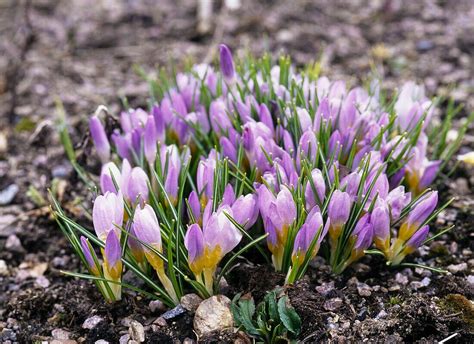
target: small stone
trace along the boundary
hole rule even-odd
[[[196,342],[196,341],[190,338],[185,338],[183,342],[183,344],[195,344]]]
[[[317,292],[323,296],[328,296],[330,292],[334,290],[334,281],[332,281],[328,283],[324,283],[320,286],[318,286],[315,288]]]
[[[15,197],[19,190],[19,187],[15,184],[11,184],[5,189],[1,191],[0,192],[0,205],[6,205],[11,203]]]
[[[400,284],[403,285],[407,285],[408,283],[408,277],[400,273],[397,273],[395,276],[395,281]]]
[[[129,334],[125,334],[121,336],[119,340],[119,344],[128,344],[130,338]]]
[[[467,269],[467,263],[463,262],[464,263],[456,264],[457,265],[452,264],[447,267],[447,270],[453,274],[454,274],[468,270]]]
[[[327,300],[324,304],[324,309],[328,311],[334,311],[338,309],[342,306],[343,302],[344,301],[340,298],[335,298],[333,299]]]
[[[176,307],[162,314],[162,317],[167,320],[170,319],[172,319],[186,312],[186,309],[181,305],[177,305]]]
[[[425,287],[429,286],[429,285],[431,281],[431,279],[427,277],[426,277],[421,280],[421,284]]]
[[[387,317],[388,313],[384,310],[382,309],[377,315],[375,318],[378,319],[383,319]]]
[[[98,325],[99,323],[103,321],[103,318],[97,315],[94,315],[94,316],[87,318],[84,322],[82,326],[82,328],[87,329],[92,329]]]
[[[71,333],[65,330],[61,329],[57,328],[59,329],[54,329],[51,334],[54,339],[62,340],[66,340],[69,339]]]
[[[167,321],[163,317],[159,317],[152,323],[158,325],[162,327],[166,327],[167,325]]]
[[[194,328],[198,336],[202,336],[208,334],[213,331],[217,331],[233,327],[233,317],[230,308],[231,300],[225,296],[221,295],[217,295],[211,297],[200,304],[195,313],[194,324]]]
[[[371,295],[372,288],[368,285],[364,283],[358,283],[357,286],[357,290],[359,295],[362,296],[367,297]]]
[[[50,285],[50,281],[44,276],[40,276],[36,278],[35,283],[39,286],[43,288],[48,288]]]
[[[157,300],[152,300],[154,301],[150,301],[149,306],[151,312],[153,313],[163,311],[166,309],[166,305],[161,301]]]
[[[20,239],[14,234],[13,234],[9,236],[8,237],[5,244],[5,249],[6,249],[13,252],[23,252],[24,250],[24,248],[22,247]]]
[[[187,294],[182,297],[180,301],[181,305],[187,310],[190,312],[194,313],[202,301],[203,301],[202,298],[197,295],[198,294],[190,293],[192,294]]]
[[[468,277],[467,275],[467,279],[466,277],[468,283],[471,283],[469,284],[474,285],[474,275],[469,275]]]
[[[109,344],[109,342],[103,339],[98,339],[100,340],[95,341],[95,344]]]
[[[8,269],[6,262],[4,260],[0,260],[0,276],[7,276],[9,272]]]
[[[416,43],[416,49],[421,52],[425,52],[430,50],[433,49],[434,45],[434,43],[430,40],[421,40]]]
[[[368,312],[366,307],[363,307],[359,312],[357,315],[357,319],[361,321],[365,320],[366,317]]]
[[[367,265],[362,263],[357,263],[354,265],[354,269],[356,273],[365,274],[367,274],[371,270],[370,266]]]
[[[133,320],[130,324],[129,331],[130,338],[140,343],[145,341],[145,333],[143,325],[137,321]]]

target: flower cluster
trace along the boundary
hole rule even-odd
[[[303,276],[310,261],[322,247],[334,271],[339,273],[370,250],[385,256],[390,264],[396,265],[427,240],[429,221],[436,215],[437,193],[428,189],[439,171],[441,161],[429,159],[427,130],[435,106],[424,94],[423,87],[407,82],[392,102],[383,96],[378,82],[372,82],[368,89],[358,87],[349,89],[345,83],[317,76],[311,68],[299,73],[295,71],[288,58],[282,57],[274,67],[268,55],[259,60],[249,58],[236,68],[229,47],[220,45],[220,72],[207,65],[195,65],[185,73],[148,80],[152,88],[150,109],[128,109],[120,114],[119,127],[108,137],[100,119],[95,114],[90,120],[90,133],[103,166],[100,176],[100,193],[93,205],[94,242],[102,248],[102,267],[90,242],[84,237],[80,238],[82,254],[91,274],[98,277],[98,285],[111,291],[114,299],[120,298],[120,281],[123,270],[122,262],[145,279],[171,303],[178,302],[186,283],[205,296],[214,293],[227,264],[219,271],[218,266],[224,259],[228,264],[246,249],[255,248],[268,259],[259,242],[265,239],[275,269],[286,273],[288,284]],[[156,272],[162,288],[150,280],[150,269]],[[243,247],[228,259],[224,258],[237,247]]]

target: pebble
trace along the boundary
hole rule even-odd
[[[397,273],[395,276],[395,281],[400,284],[403,285],[407,285],[408,283],[408,277],[400,273]]]
[[[421,52],[425,52],[430,50],[433,49],[434,45],[434,43],[430,40],[421,40],[416,43],[416,49]]]
[[[129,334],[125,334],[121,336],[119,340],[119,344],[128,344],[130,337],[130,335]]]
[[[424,277],[421,282],[421,284],[425,287],[429,286],[429,285],[431,281],[431,279],[427,277]]]
[[[468,277],[467,275],[467,279],[466,277],[468,283],[471,283],[469,284],[474,285],[474,275],[469,275]]]
[[[183,342],[183,344],[195,344],[196,342],[196,341],[190,338],[186,337]]]
[[[39,286],[43,288],[48,288],[50,285],[50,281],[44,276],[40,276],[36,278],[35,283]]]
[[[359,295],[362,296],[367,297],[371,295],[372,288],[368,285],[364,283],[357,283],[357,290]]]
[[[103,339],[98,339],[100,340],[95,341],[95,344],[109,344],[109,342]]]
[[[384,310],[382,309],[377,315],[375,318],[376,319],[383,319],[387,317],[388,313]]]
[[[149,306],[151,312],[153,313],[161,311],[163,311],[166,309],[166,305],[161,301],[157,300],[152,300],[154,301],[150,301]]]
[[[456,264],[452,264],[447,267],[447,270],[453,274],[454,274],[468,270],[467,269],[467,263],[463,262],[464,263]]]
[[[332,281],[328,283],[324,283],[320,286],[318,286],[315,288],[317,292],[323,296],[325,296],[329,295],[329,293],[335,289],[334,286],[334,281]]]
[[[0,260],[0,276],[7,276],[8,274],[8,268],[6,262],[4,260]]]
[[[84,322],[82,326],[82,328],[87,329],[92,329],[98,325],[99,323],[103,321],[103,318],[97,315],[94,315],[94,316],[87,318]]]
[[[327,300],[324,304],[324,309],[328,311],[334,311],[338,309],[342,306],[343,302],[344,301],[340,298],[335,298],[333,299]]]
[[[59,328],[52,330],[51,334],[54,339],[61,340],[68,340],[70,336],[70,332],[67,331]]]
[[[13,252],[23,252],[24,250],[24,248],[22,247],[20,239],[14,234],[12,234],[8,236],[8,237],[5,244],[5,249],[6,249]]]
[[[6,205],[11,203],[15,197],[19,190],[19,187],[15,184],[11,184],[5,189],[1,191],[0,192],[0,205]]]
[[[366,307],[363,307],[357,315],[357,319],[361,321],[363,321],[366,317],[368,312]]]
[[[184,295],[181,299],[180,302],[183,307],[190,312],[194,313],[197,309],[201,302],[203,301],[201,297],[200,297],[196,294],[192,293]]]
[[[143,325],[137,321],[134,320],[130,322],[129,333],[131,339],[140,343],[145,341],[145,333]]]
[[[193,325],[194,323],[194,329],[198,336],[203,336],[213,331],[219,331],[224,329],[233,327],[233,317],[230,308],[231,300],[225,296],[221,295],[215,295],[203,301],[196,310]]]
[[[186,310],[183,306],[179,305],[176,306],[176,307],[164,313],[162,316],[166,320],[174,318],[186,312]]]
[[[166,319],[163,318],[163,317],[159,317],[152,323],[158,325],[162,327],[166,327],[167,325]]]

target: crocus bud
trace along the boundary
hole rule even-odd
[[[164,187],[167,194],[173,206],[177,204],[178,190],[178,183],[180,171],[180,165],[173,164],[169,164]]]
[[[124,203],[121,191],[117,194],[106,192],[105,195],[99,195],[95,200],[93,207],[93,224],[97,236],[100,240],[105,241],[110,231],[115,231],[119,238],[121,233],[120,227],[122,227],[124,214]]]
[[[128,176],[123,176],[124,180],[123,181],[124,184],[123,189],[125,195],[129,202],[134,203],[138,199],[141,205],[148,200],[149,193],[148,184],[148,177],[143,169],[139,167],[134,167]]]
[[[312,163],[315,159],[317,154],[318,147],[316,137],[314,131],[310,130],[306,130],[301,137],[298,148],[297,157],[298,165],[301,159],[305,159]]]
[[[185,246],[188,251],[188,263],[192,272],[196,275],[200,275],[204,267],[204,251],[205,247],[203,234],[201,229],[198,224],[192,224],[188,229],[185,236],[184,242]]]
[[[105,242],[104,257],[104,264],[105,270],[112,280],[120,280],[122,272],[121,252],[121,248],[120,244],[119,239],[114,231],[110,231],[107,237]]]
[[[230,50],[225,44],[221,44],[219,48],[220,52],[220,63],[221,71],[223,75],[227,82],[229,82],[233,81],[235,72],[233,58]]]
[[[381,251],[385,252],[389,249],[390,243],[390,217],[388,208],[386,204],[381,204],[375,208],[372,212],[371,218],[371,222],[373,226],[374,233],[375,245]]]
[[[279,231],[279,239],[281,239],[281,243],[285,243],[287,234],[288,227],[291,226],[296,219],[297,211],[295,202],[291,193],[286,187],[283,187],[281,191],[278,194],[275,201],[270,205],[270,210],[271,214],[269,215],[273,223]]]
[[[201,206],[200,201],[198,195],[195,191],[192,191],[189,196],[188,199],[189,209],[188,207],[188,212],[192,213],[192,216],[196,222],[197,223],[202,223]]]
[[[320,211],[318,207],[314,207],[312,211],[308,215],[303,225],[298,232],[295,238],[293,250],[292,257],[293,264],[297,264],[299,265],[303,263],[306,254],[316,236],[319,232],[319,237],[318,237],[313,250],[311,253],[311,258],[315,256],[319,250],[320,245],[328,230],[328,226],[323,227],[323,222],[322,217]]]
[[[208,199],[212,198],[213,194],[214,182],[214,174],[216,166],[216,160],[217,156],[215,151],[212,150],[208,158],[202,159],[199,163],[196,176],[197,182],[197,186],[198,192]]]
[[[88,266],[87,266],[90,272],[95,276],[99,276],[99,269],[97,265],[96,264],[97,258],[94,259],[95,255],[95,254],[87,239],[81,235],[80,239],[81,245],[81,249],[83,253]]]
[[[335,242],[339,237],[341,233],[342,228],[349,218],[352,202],[350,195],[348,193],[335,190],[332,195],[328,208],[328,217],[330,218],[331,224],[329,231],[330,238]]]
[[[153,165],[155,161],[156,157],[157,149],[157,142],[158,138],[157,137],[156,126],[154,117],[151,115],[149,115],[145,126],[144,139],[144,153],[146,158],[151,165]]]
[[[314,206],[323,204],[325,197],[326,187],[324,179],[320,170],[315,169],[311,172],[312,184],[310,180],[306,185],[305,196],[306,206],[307,210],[311,210]]]
[[[233,126],[231,121],[227,112],[228,111],[226,105],[223,100],[217,99],[219,100],[212,101],[210,106],[209,115],[211,125],[214,131],[218,134],[225,134]]]
[[[89,121],[90,134],[94,143],[98,154],[102,162],[104,163],[110,160],[110,145],[104,128],[101,122],[97,116],[92,116]]]
[[[137,207],[134,214],[133,223],[133,229],[137,237],[142,244],[148,245],[160,252],[162,247],[160,228],[156,215],[153,209],[150,205],[146,204],[143,208]],[[145,256],[155,270],[163,270],[163,261],[152,251],[144,245]]]
[[[122,182],[121,177],[121,173],[117,166],[112,162],[104,164],[101,170],[100,179],[100,185],[102,193],[110,192],[117,193],[118,191],[115,185],[116,185],[120,188]]]
[[[415,206],[410,213],[406,222],[404,222],[400,228],[398,238],[405,241],[412,237],[415,232],[421,225],[430,215],[436,207],[438,199],[438,194],[435,190],[429,193],[417,204]]]
[[[369,248],[372,242],[373,238],[373,226],[370,222],[370,215],[366,214],[359,220],[355,227],[353,231],[352,236],[355,241],[351,254],[350,262],[352,262],[357,260],[364,255],[364,251]]]
[[[421,246],[426,239],[428,235],[429,231],[429,227],[430,226],[426,225],[416,231],[413,235],[406,243],[406,245],[404,251],[405,254],[410,254],[414,252],[419,246]]]
[[[423,173],[419,182],[419,187],[422,191],[423,190],[429,186],[434,180],[435,179],[440,167],[442,161],[441,160],[437,160],[435,161],[431,161],[426,163]]]
[[[253,194],[249,194],[245,196],[241,196],[232,204],[231,208],[233,212],[233,217],[236,222],[248,229],[255,224],[258,216],[257,197]]]
[[[406,194],[404,186],[400,186],[390,191],[386,199],[386,201],[390,209],[390,215],[393,222],[399,219],[402,211],[411,201],[411,192],[407,192]]]

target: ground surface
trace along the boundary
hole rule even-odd
[[[196,11],[193,1],[121,1],[99,0],[63,1],[41,0],[26,2],[8,0],[0,2],[0,342],[27,342],[64,336],[83,342],[93,342],[101,338],[115,343],[125,334],[132,319],[144,324],[149,342],[165,343],[195,337],[190,324],[192,317],[186,313],[157,324],[151,324],[164,311],[151,309],[147,300],[131,295],[113,307],[105,305],[90,283],[61,276],[59,269],[79,270],[78,262],[48,214],[48,207],[35,204],[26,192],[31,184],[45,197],[53,178],[57,178],[61,196],[68,209],[83,217],[82,212],[74,203],[78,181],[69,166],[54,130],[56,97],[62,100],[77,143],[83,137],[86,117],[100,104],[107,104],[113,113],[120,108],[120,97],[126,96],[134,106],[146,103],[147,86],[133,71],[132,64],[139,64],[149,72],[157,65],[191,56],[197,61],[210,60],[218,42],[226,42],[240,54],[247,48],[258,55],[265,50],[289,53],[298,65],[321,57],[325,74],[354,83],[363,81],[373,69],[384,78],[384,86],[393,87],[410,78],[425,83],[430,94],[451,94],[457,102],[466,104],[462,116],[473,110],[474,7],[471,0],[441,1],[364,1],[271,1],[256,2],[244,0],[241,9],[230,13],[220,11],[216,3],[216,29],[208,35],[196,34]],[[473,306],[468,302],[474,298],[473,283],[474,170],[461,165],[456,173],[438,182],[443,201],[454,195],[458,199],[437,219],[436,228],[456,223],[456,231],[423,248],[414,261],[436,264],[452,272],[444,276],[419,269],[386,270],[380,260],[367,258],[339,277],[332,276],[324,262],[316,260],[305,279],[287,291],[304,323],[302,337],[308,342],[372,339],[390,342],[436,341],[456,334],[450,342],[474,342]],[[261,267],[242,265],[228,277],[228,295],[244,290],[259,299],[270,286],[280,284],[283,278]],[[102,319],[94,329],[83,328],[84,321],[94,315]],[[464,143],[463,152],[474,149],[472,126]],[[234,334],[217,334],[209,342],[229,342]]]

